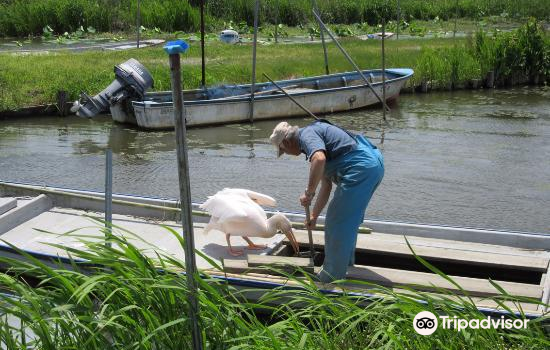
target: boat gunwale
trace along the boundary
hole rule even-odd
[[[442,224],[419,223],[415,222],[397,221],[393,221],[381,219],[366,219],[362,222],[365,224],[371,223],[390,224],[419,227],[432,228],[459,229],[477,231],[486,231],[497,234],[513,234],[538,237],[543,237],[550,240],[550,234],[543,232],[523,231],[485,228],[465,226],[458,226]],[[3,186],[29,190],[30,191],[39,191],[42,189],[48,189],[60,191],[60,196],[64,192],[73,193],[88,194],[100,197],[104,195],[103,192],[92,190],[84,190],[75,188],[57,187],[43,185],[23,182],[9,181],[0,180],[0,194]],[[173,198],[131,194],[117,193],[113,193],[113,199],[117,198],[122,199],[126,198],[128,199],[132,198],[139,202],[145,200],[170,202],[176,204],[180,201]],[[288,210],[278,211],[282,213],[305,218],[304,213]],[[193,208],[198,208],[201,203],[191,202]],[[276,212],[267,210],[269,214]],[[324,219],[323,214],[318,218]]]
[[[230,96],[221,98],[184,101],[186,106],[199,106],[217,104],[224,104],[250,102],[250,96],[245,96],[239,98],[235,98]],[[313,89],[309,91],[290,93],[293,97],[316,95],[337,92],[345,92],[355,90],[368,88],[367,84],[346,86],[323,89]],[[383,84],[387,85],[410,79],[414,73],[413,69],[405,68],[392,68],[385,71],[396,75],[396,78],[389,79],[385,82],[377,82],[371,83],[371,87],[377,87]],[[344,72],[321,76],[307,77],[278,81],[282,88],[286,88],[284,85],[337,77],[342,77],[347,75],[358,74],[357,72]],[[132,101],[132,107],[153,109],[171,107],[173,102],[156,102],[153,104],[146,103],[153,101],[143,100],[138,101]],[[283,93],[276,95],[255,95],[255,101],[272,100],[282,98],[288,98]],[[257,88],[267,86],[273,87],[274,85],[269,82],[256,84]],[[363,70],[361,73],[382,72],[381,68],[372,70]],[[246,88],[251,86],[250,84],[234,85],[233,88]],[[166,94],[171,94],[171,92],[153,92],[149,94],[161,95]],[[190,92],[198,92],[202,90],[195,89]],[[255,93],[262,92],[261,90]],[[279,91],[275,89],[272,91]]]

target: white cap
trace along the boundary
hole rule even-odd
[[[277,157],[279,157],[284,153],[281,149],[280,146],[283,141],[288,134],[288,133],[292,128],[292,126],[286,122],[280,122],[274,129],[270,137],[270,140],[273,145],[277,148]]]

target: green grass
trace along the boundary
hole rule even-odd
[[[489,69],[495,70],[498,84],[507,84],[517,76],[531,78],[537,74],[550,79],[550,49],[548,37],[536,22],[532,21],[512,32],[491,34],[479,32],[474,39],[469,38],[416,40],[412,39],[386,41],[386,67],[411,67],[417,72],[410,82],[414,87],[422,81],[432,81],[432,87],[445,87],[451,84],[456,86],[465,85],[472,79],[483,79]],[[92,95],[101,92],[114,78],[113,67],[132,57],[143,63],[153,76],[155,82],[154,91],[170,90],[168,58],[160,46],[146,49],[113,52],[109,51],[66,52],[25,54],[9,53],[0,54],[0,110],[14,110],[27,106],[54,103],[59,90],[67,91],[71,99],[76,100],[82,90]],[[325,74],[321,44],[286,44],[282,45],[259,45],[257,59],[257,78],[262,81],[262,73],[266,73],[274,79],[284,79]],[[217,41],[209,41],[206,48],[207,66],[207,85],[246,83],[251,80],[251,45],[226,45]],[[344,38],[340,41],[361,68],[381,68],[381,42],[377,40],[362,41],[354,38]],[[201,82],[200,45],[194,41],[188,53],[183,55],[182,76],[184,88],[198,88]],[[347,62],[334,44],[328,43],[329,64],[331,72],[353,71],[353,67]]]
[[[76,263],[71,270],[48,266],[29,256],[27,262],[0,257],[0,261],[11,266],[8,272],[0,274],[0,288],[14,296],[0,301],[0,321],[8,316],[21,319],[21,324],[0,322],[0,345],[13,349],[190,349],[190,322],[186,297],[188,292],[185,276],[174,272],[184,270],[184,263],[168,256],[148,257],[119,235],[121,228],[115,228],[112,248],[106,247],[102,241],[87,243],[82,250],[69,249],[71,256],[88,260],[91,264],[84,271]],[[412,326],[414,315],[423,310],[468,319],[484,319],[468,296],[459,297],[445,290],[437,290],[438,294],[421,292],[417,289],[403,286],[400,291],[357,281],[378,297],[356,296],[350,294],[328,295],[321,292],[311,280],[286,276],[302,287],[291,292],[280,289],[273,290],[255,302],[242,300],[242,292],[221,281],[204,274],[199,280],[200,323],[206,349],[507,349],[548,349],[550,341],[544,328],[545,316],[530,321],[527,329],[515,330],[486,329],[461,331],[439,329],[429,337],[416,334]],[[535,301],[512,297],[502,290],[502,295],[489,298],[509,310],[504,301],[517,304],[521,301]],[[451,279],[418,256],[420,262],[452,283]],[[86,243],[87,239],[75,231],[68,234]],[[166,235],[180,235],[167,228]],[[38,281],[32,287],[26,280]],[[524,318],[522,314],[511,318]]]
[[[41,35],[44,27],[49,26],[58,34],[75,31],[82,25],[84,29],[90,26],[101,32],[123,30],[128,30],[135,27],[136,20],[137,0],[0,0],[0,36],[14,36]],[[487,16],[498,16],[504,18],[523,18],[532,16],[540,20],[550,20],[550,8],[546,0],[519,1],[515,0],[400,0],[401,16],[404,21],[441,19],[448,20],[457,15],[461,18],[478,19]],[[327,22],[343,24],[364,23],[374,25],[381,23],[383,16],[388,21],[397,19],[397,0],[317,0],[320,11]],[[199,24],[198,0],[186,1],[156,0],[141,1],[142,24],[150,29],[156,27],[164,31],[192,31],[197,29]],[[311,11],[311,0],[262,0],[260,15],[260,24],[274,23],[278,16],[280,23],[291,26],[304,25],[314,21]],[[255,0],[208,0],[206,8],[209,26],[217,28],[225,21],[242,22],[252,25]]]
[[[93,95],[104,89],[114,78],[113,67],[132,57],[144,64],[154,77],[156,91],[170,90],[170,75],[167,56],[161,47],[115,52],[108,51],[70,52],[61,52],[42,55],[38,54],[30,55],[0,54],[0,110],[15,109],[25,106],[54,102],[58,90],[67,90],[72,99],[76,99],[82,89]],[[259,80],[263,80],[262,73],[266,73],[274,79],[279,79],[324,74],[323,52],[320,44],[293,44],[259,46],[257,56],[257,75]],[[209,42],[206,47],[207,55],[207,85],[246,83],[251,80],[251,45],[225,45],[218,42]],[[387,67],[414,67],[414,63],[423,47],[439,48],[454,45],[448,40],[439,39],[427,41],[404,41],[387,43]],[[350,39],[342,43],[361,67],[381,67],[380,41],[362,41]],[[192,43],[189,52],[182,56],[183,82],[186,88],[197,88],[200,84],[200,44]],[[329,45],[329,63],[332,72],[353,70],[334,45]]]

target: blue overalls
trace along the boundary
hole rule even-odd
[[[367,206],[374,192],[382,180],[384,173],[383,157],[380,151],[362,135],[355,135],[358,147],[354,150],[341,155],[334,159],[326,162],[325,167],[325,176],[338,186],[328,207],[325,222],[325,258],[322,269],[317,277],[324,283],[345,278],[348,265],[353,265],[358,229],[363,220]]]

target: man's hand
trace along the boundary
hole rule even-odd
[[[308,192],[307,189],[300,197],[300,202],[303,207],[305,207],[311,205],[313,197],[314,197],[315,193]]]
[[[306,227],[306,229],[311,229],[311,230],[315,229],[317,220],[317,216],[311,215],[310,218],[309,222],[307,218],[306,218],[304,223]]]

